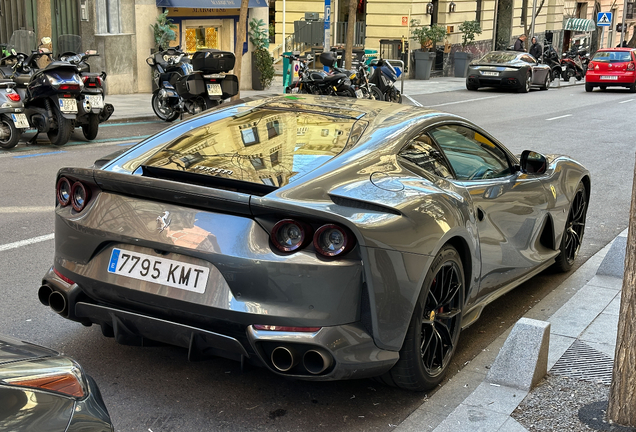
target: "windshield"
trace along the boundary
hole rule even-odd
[[[12,35],[7,46],[7,50],[10,51],[13,49],[18,53],[31,54],[32,51],[37,49],[37,40],[36,36],[34,32],[29,30],[15,30]]]
[[[81,36],[77,35],[69,34],[60,35],[57,40],[56,52],[54,53],[57,55],[61,55],[67,53],[72,53],[77,54],[82,52],[82,46]]]
[[[347,143],[356,119],[343,116],[335,116],[328,113],[284,110],[267,107],[253,109],[191,130],[164,146],[141,165],[147,168],[157,168],[256,183],[280,188],[323,164],[341,152]]]
[[[486,63],[508,63],[514,61],[519,53],[501,52],[494,51],[486,54],[479,62]]]
[[[611,63],[626,62],[632,61],[631,55],[629,51],[605,51],[603,52],[597,52],[594,56],[592,60],[598,62],[607,62]]]

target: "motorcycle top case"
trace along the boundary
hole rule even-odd
[[[206,73],[215,73],[228,72],[234,68],[235,62],[235,53],[213,49],[197,50],[192,56],[191,64],[194,70]]]
[[[320,54],[320,62],[325,66],[330,67],[334,67],[337,61],[337,54],[334,52],[328,51]]]

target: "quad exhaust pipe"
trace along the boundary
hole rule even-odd
[[[280,346],[272,350],[271,359],[272,363],[277,370],[281,372],[286,372],[290,370],[299,363],[299,359],[295,351],[291,348]]]
[[[313,375],[317,375],[321,374],[330,368],[333,363],[333,359],[331,355],[325,351],[320,349],[312,349],[308,350],[302,355],[302,359],[293,348],[284,346],[277,346],[272,352],[271,357],[271,361],[275,369],[281,372],[288,372],[292,369],[302,360],[302,367],[309,373]]]
[[[55,312],[62,315],[66,315],[67,305],[67,301],[65,296],[61,293],[53,290],[50,286],[46,285],[42,285],[38,291],[38,298],[43,305],[48,306]]]
[[[325,352],[321,350],[313,350],[313,349],[305,352],[303,356],[303,367],[310,373],[314,375],[321,374],[331,366],[333,361],[331,356]]]

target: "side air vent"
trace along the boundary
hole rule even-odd
[[[349,207],[361,209],[375,212],[386,213],[397,215],[401,215],[400,212],[392,208],[353,199],[330,195],[331,200],[336,204],[345,207]]]

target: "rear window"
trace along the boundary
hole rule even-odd
[[[292,182],[323,164],[343,151],[351,135],[356,119],[319,112],[281,110],[261,107],[252,109],[188,131],[163,147],[141,165],[145,168],[167,170],[252,183],[273,187],[280,187]]]
[[[518,54],[517,53],[501,52],[488,52],[479,62],[496,63],[508,63],[513,61],[517,58]]]
[[[626,62],[632,61],[631,54],[629,51],[604,51],[602,52],[597,52],[594,56],[592,60],[598,62],[607,62],[611,63]]]

